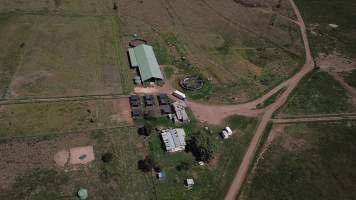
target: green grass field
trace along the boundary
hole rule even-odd
[[[154,198],[154,193],[151,186],[151,177],[140,172],[137,168],[137,162],[142,156],[145,149],[144,141],[136,133],[136,129],[123,129],[98,131],[87,133],[85,137],[81,136],[82,140],[77,140],[75,134],[66,139],[71,148],[77,145],[94,145],[94,149],[96,158],[90,165],[77,167],[77,170],[70,170],[66,171],[54,165],[53,159],[48,161],[51,165],[44,165],[30,171],[17,171],[16,178],[14,184],[6,189],[0,188],[0,199],[30,199],[34,200],[55,199],[76,199],[76,193],[80,188],[84,188],[88,189],[90,199],[98,199],[102,200],[111,199],[150,199]],[[61,140],[62,135],[53,137],[30,139],[23,140],[31,143],[34,147],[39,143],[48,143],[52,141]],[[103,163],[101,159],[102,154],[110,152],[114,155],[112,161],[108,163]],[[6,141],[15,145],[17,140]],[[39,164],[29,161],[28,165]],[[49,155],[49,159],[51,159],[53,155]],[[21,162],[21,158],[18,158],[18,162]],[[46,152],[46,148],[41,150]]]
[[[30,30],[27,34],[30,35],[24,47],[25,51],[13,77],[10,88],[13,96],[18,97],[41,96],[64,96],[115,93],[122,93],[121,79],[120,74],[120,68],[125,66],[118,66],[118,56],[115,47],[115,39],[117,32],[114,32],[116,25],[111,17],[80,17],[46,16],[30,16],[34,23]]]
[[[43,135],[55,133],[77,132],[83,130],[116,126],[128,126],[129,124],[124,119],[120,118],[120,114],[125,108],[116,107],[117,101],[106,100],[108,101],[85,101],[63,102],[42,103],[32,104],[19,104],[6,106],[2,107],[2,111],[0,113],[0,138],[23,137],[30,136]]]
[[[316,56],[320,53],[330,53],[335,50],[340,51],[347,56],[354,57],[356,56],[356,38],[355,34],[356,26],[355,20],[356,16],[356,7],[353,0],[333,0],[329,1],[307,0],[296,0],[296,3],[300,9],[308,27],[310,28],[311,24],[318,25],[315,31],[318,34],[309,34],[309,35],[314,56]],[[337,29],[330,28],[328,24],[335,24],[339,26]]]
[[[167,180],[163,181],[159,181],[155,179],[154,184],[158,199],[223,199],[233,178],[252,137],[257,123],[257,119],[235,116],[228,119],[226,123],[236,131],[234,136],[227,140],[222,141],[221,137],[217,134],[221,131],[221,127],[210,127],[210,131],[204,132],[204,134],[208,134],[212,140],[217,140],[217,151],[214,159],[206,166],[198,166],[198,165],[191,153],[182,152],[171,154],[165,153],[161,146],[161,142],[158,135],[151,135],[148,140],[149,144],[150,154],[159,166],[167,172]],[[189,127],[185,127],[189,138],[194,131],[203,131],[204,125],[197,124]],[[187,178],[194,178],[196,184],[192,190],[187,190],[184,186],[184,180]],[[178,170],[177,166],[183,162],[189,163],[190,166],[188,170]]]
[[[132,90],[131,79],[131,74],[126,63],[126,49],[121,49],[121,36],[117,11],[113,9],[113,0],[104,0],[99,3],[93,0],[87,1],[80,0],[76,1],[51,0],[27,1],[18,0],[14,1],[0,1],[0,96],[8,98],[70,96],[113,93],[117,94],[128,93]]]
[[[285,105],[281,108],[281,113],[286,114],[292,115],[309,114],[323,114],[334,113],[349,112],[355,109],[352,105],[350,101],[350,97],[346,90],[334,79],[326,72],[313,71],[310,74],[303,78],[300,84],[291,95],[289,99]]]
[[[354,156],[356,137],[355,131],[356,124],[352,122],[341,122],[343,123],[321,124],[305,124],[291,125],[286,127],[282,135],[276,137],[272,143],[264,153],[253,172],[249,177],[247,182],[239,199],[243,200],[273,199],[277,200],[281,199],[303,199],[307,200],[322,199],[354,199],[355,191],[356,176],[354,172],[356,165],[356,161]]]
[[[6,91],[10,84],[12,77],[21,61],[22,54],[24,53],[25,49],[20,47],[21,43],[26,42],[29,37],[29,33],[34,22],[24,17],[18,16],[11,14],[0,14],[0,97],[4,96]]]

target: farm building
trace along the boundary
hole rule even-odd
[[[194,180],[190,178],[191,179],[187,179],[186,178],[185,183],[188,189],[192,189],[194,185]]]
[[[184,102],[179,101],[172,103],[173,109],[175,113],[174,121],[176,122],[180,122],[184,123],[185,122],[189,122],[189,118],[187,113],[185,109],[186,105]]]
[[[128,49],[129,58],[130,58],[131,67],[136,68],[138,68],[139,73],[141,77],[141,79],[144,84],[155,83],[159,83],[163,82],[163,76],[156,58],[152,47],[148,45],[144,44],[143,44],[136,47]]]
[[[180,128],[175,128],[177,129],[168,129],[164,130],[161,132],[161,136],[165,146],[167,152],[174,152],[186,150],[185,149],[186,144],[185,139],[185,134],[186,136],[184,129]]]

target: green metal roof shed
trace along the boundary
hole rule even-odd
[[[138,67],[141,76],[142,82],[150,81],[154,79],[158,79],[163,80],[163,76],[156,58],[152,47],[148,45],[143,44],[133,48],[129,48],[128,52],[129,54],[131,65],[133,67]]]

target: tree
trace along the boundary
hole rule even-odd
[[[117,4],[118,3],[114,2],[113,7],[114,10],[117,10],[118,8]]]
[[[138,169],[139,169],[144,172],[149,172],[154,168],[155,164],[154,160],[149,156],[146,156],[144,160],[139,160],[138,163]]]
[[[141,135],[148,136],[153,132],[154,128],[154,126],[150,123],[146,123],[144,126],[138,129],[138,134]]]
[[[103,153],[102,160],[104,163],[108,163],[112,161],[112,156],[113,158],[112,153],[108,152],[104,154]]]
[[[209,135],[199,132],[197,133],[195,133],[192,138],[188,143],[188,148],[193,154],[196,158],[197,160],[207,162],[213,159],[214,158],[214,154],[216,149],[216,145],[215,140],[210,138]]]

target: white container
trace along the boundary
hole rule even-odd
[[[233,132],[232,131],[230,127],[226,127],[225,130],[227,131],[228,135],[230,135],[231,136]]]
[[[222,138],[224,139],[228,139],[229,137],[229,133],[228,135],[227,131],[223,130],[221,134]]]
[[[176,89],[173,93],[173,97],[174,96],[182,100],[185,100],[186,99],[186,95],[183,93],[177,90]]]

